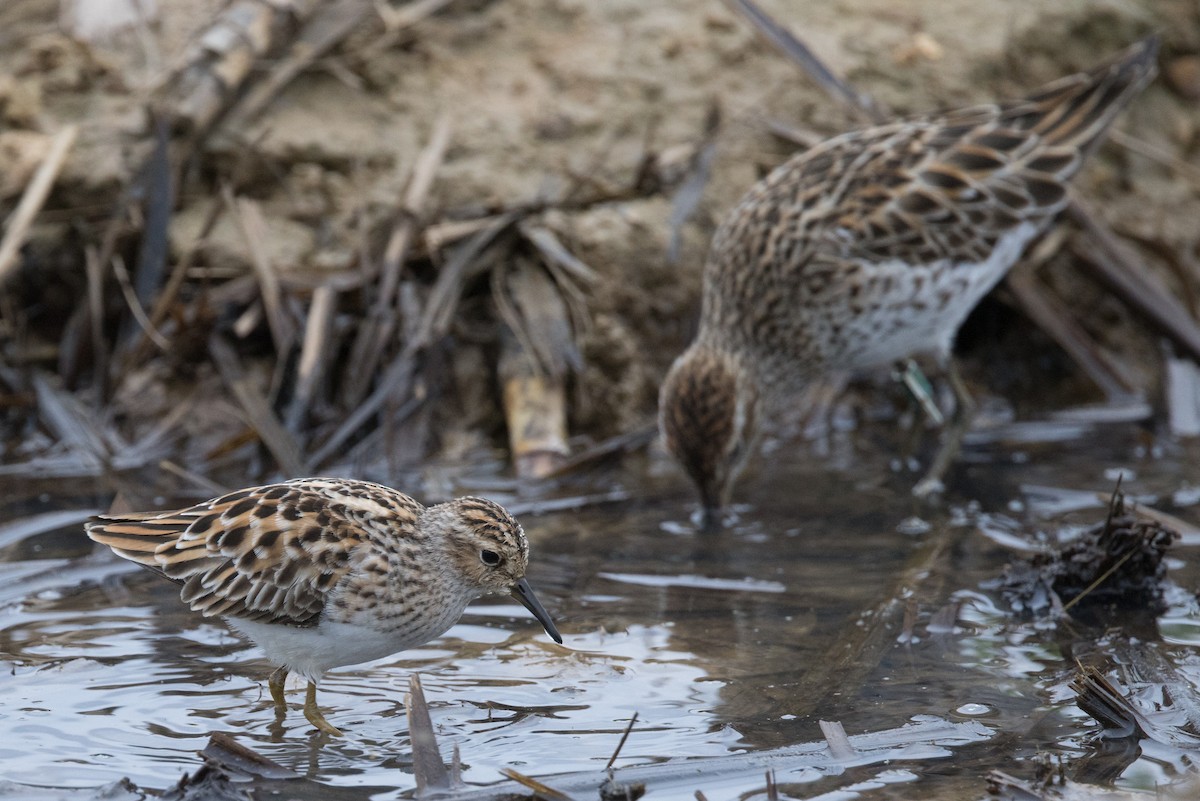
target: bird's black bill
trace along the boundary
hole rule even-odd
[[[551,618],[534,594],[526,579],[522,578],[512,587],[510,594],[532,613],[535,618],[542,624],[546,631],[557,643],[561,644],[563,640]]]

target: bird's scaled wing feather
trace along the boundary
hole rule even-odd
[[[898,259],[913,265],[945,260],[962,264],[983,262],[1001,237],[1023,223],[1044,225],[1067,204],[1067,184],[1116,117],[1153,76],[1158,40],[1151,36],[1090,71],[1062,78],[1021,100],[966,109],[862,132],[855,143],[852,136],[844,145],[858,154],[837,202],[840,207],[829,233],[836,235],[838,226],[855,234],[846,254],[872,260]]]
[[[117,554],[148,567],[181,584],[181,599],[207,616],[222,615],[305,626],[315,624],[332,590],[352,566],[368,537],[355,517],[361,512],[332,489],[334,482],[307,485],[297,481],[238,491],[208,502],[175,512],[99,516],[86,527],[89,537],[111,547]]]

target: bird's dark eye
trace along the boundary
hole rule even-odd
[[[481,551],[480,558],[485,565],[492,566],[498,565],[500,563],[501,559],[500,555],[494,551],[485,549]]]

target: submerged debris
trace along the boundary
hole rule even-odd
[[[207,767],[223,772],[240,781],[255,777],[270,779],[291,779],[300,778],[299,774],[237,742],[232,736],[216,731],[210,737],[209,742],[201,754]]]
[[[600,786],[599,794],[602,801],[636,801],[646,793],[646,785],[640,782],[630,783],[619,782],[609,776]]]
[[[1163,558],[1168,548],[1180,535],[1158,521],[1137,517],[1127,509],[1124,496],[1115,491],[1106,521],[1085,531],[1058,549],[1036,554],[1026,561],[1010,564],[1002,579],[1002,595],[1013,611],[1028,620],[1055,617],[1068,612],[1081,619],[1107,619],[1125,613],[1157,614],[1163,610],[1162,585],[1166,572]]]
[[[954,749],[991,739],[993,732],[977,721],[954,722],[923,716],[898,728],[873,731],[846,737],[847,755],[836,755],[825,742],[802,743],[773,749],[707,757],[679,757],[622,768],[617,782],[611,770],[570,772],[534,778],[509,767],[500,770],[510,781],[482,786],[459,783],[457,758],[451,766],[448,784],[439,788],[426,783],[416,788],[416,797],[436,797],[451,801],[511,801],[515,797],[528,797],[528,790],[548,801],[596,798],[597,787],[603,801],[636,801],[651,787],[665,793],[704,795],[694,787],[705,782],[726,781],[734,776],[759,777],[765,772],[785,778],[818,772],[840,777],[847,768],[889,764],[903,758],[914,771],[922,761],[949,757]],[[252,797],[335,798],[335,787],[298,775],[227,736],[215,733],[202,753],[205,765],[183,780],[163,798],[241,801]],[[417,699],[420,685],[410,685],[410,726],[421,728],[428,725],[428,711],[412,713],[425,705]],[[433,747],[432,758],[440,762],[431,725],[420,734]]]
[[[1137,682],[1124,692],[1096,668],[1083,666],[1070,684],[1070,689],[1076,693],[1078,707],[1101,723],[1105,737],[1111,739],[1131,737],[1151,740],[1170,747],[1192,752],[1200,750],[1200,732],[1188,715],[1189,705],[1194,708],[1196,704],[1196,695],[1188,682],[1174,682],[1170,687],[1158,682]]]
[[[1200,774],[1191,769],[1177,781],[1158,785],[1153,793],[1140,790],[1114,789],[1078,780],[1068,775],[1060,758],[1054,759],[1044,754],[1035,762],[1036,768],[1033,779],[1022,779],[998,770],[990,771],[987,777],[989,797],[998,798],[1002,801],[1138,801],[1145,799],[1183,800],[1196,798],[1200,785]]]
[[[160,796],[165,801],[253,801],[255,796],[250,788],[243,784],[235,784],[230,775],[220,768],[206,763],[193,774],[182,776],[177,785]]]
[[[1007,801],[1134,801],[1145,798],[1145,794],[1126,790],[1115,790],[1082,784],[1068,779],[1060,771],[1051,771],[1032,780],[1023,780],[998,770],[994,770],[988,774],[988,795]]]
[[[599,787],[599,794],[602,801],[636,801],[644,795],[646,791],[645,782],[631,782],[617,781],[613,772],[613,767],[637,721],[639,715],[636,711],[631,718],[605,768],[609,774]]]

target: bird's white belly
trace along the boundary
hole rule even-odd
[[[234,628],[257,643],[273,663],[286,666],[291,671],[314,683],[330,668],[356,664],[385,657],[426,641],[429,637],[414,638],[402,632],[386,632],[354,624],[323,620],[317,627],[305,628],[231,618],[227,622]]]
[[[825,361],[832,366],[861,370],[888,365],[916,354],[933,353],[941,356],[949,353],[958,329],[973,308],[1005,275],[1037,230],[1033,224],[1026,223],[1000,239],[987,260],[981,264],[959,264],[948,262],[916,266],[898,261],[870,264],[876,287],[885,285],[890,288],[867,299],[868,309],[865,313],[848,315],[841,331],[827,340],[834,344]]]

